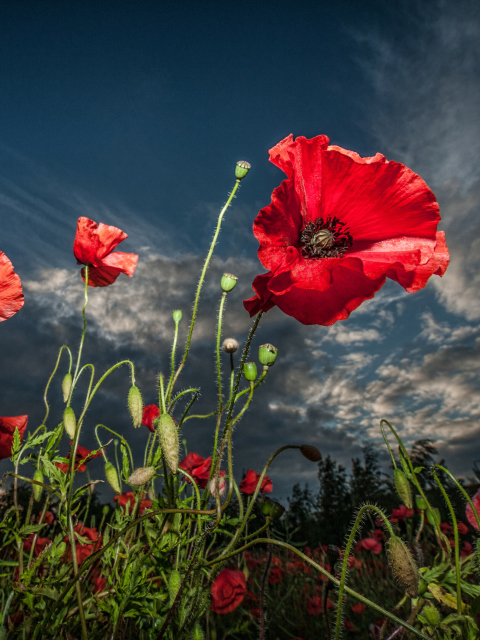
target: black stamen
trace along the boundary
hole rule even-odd
[[[325,222],[322,218],[316,218],[314,222],[308,222],[300,235],[300,242],[302,246],[302,252],[308,257],[318,258],[333,257],[342,257],[346,250],[353,245],[353,240],[348,228],[345,228],[345,223],[340,221],[337,217],[328,217]]]

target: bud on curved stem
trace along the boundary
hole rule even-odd
[[[70,395],[71,390],[72,386],[72,382],[73,382],[71,373],[70,372],[65,375],[65,376],[62,382],[62,387],[63,399],[65,403],[67,402]]]
[[[134,486],[143,486],[149,482],[155,475],[156,471],[154,467],[142,467],[135,470],[128,479],[128,483]]]
[[[137,428],[141,426],[143,417],[143,402],[142,398],[141,393],[137,386],[132,385],[129,391],[128,398],[128,406],[130,414],[131,415],[134,427]]]
[[[63,423],[65,430],[69,437],[73,440],[75,436],[76,428],[76,419],[74,411],[72,407],[66,407],[64,411]]]
[[[304,457],[308,460],[312,462],[320,462],[322,459],[322,455],[318,448],[312,445],[300,445],[300,451]]]
[[[163,455],[166,462],[170,470],[173,474],[177,473],[179,461],[179,444],[178,431],[174,421],[170,415],[166,413],[162,413],[156,420],[154,424],[157,430],[159,437]]]
[[[122,490],[121,487],[115,466],[111,463],[107,461],[105,465],[105,474],[107,481],[111,487],[117,494],[121,494]]]
[[[43,487],[37,484],[32,484],[33,495],[36,502],[40,501],[42,495]],[[43,475],[42,471],[38,468],[37,468],[32,479],[38,482],[42,482],[43,484]]]
[[[412,494],[410,484],[408,479],[405,473],[399,468],[394,468],[394,483],[398,494],[403,503],[408,509],[412,509],[413,505]]]
[[[419,586],[419,575],[417,566],[409,550],[403,541],[398,536],[392,536],[387,543],[387,550],[390,566],[393,573],[398,582],[411,598],[417,598]]]

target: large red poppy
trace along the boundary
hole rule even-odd
[[[218,614],[226,614],[231,612],[241,604],[245,596],[246,590],[246,583],[245,574],[239,570],[224,569],[218,575],[211,588],[212,601],[211,606],[211,610]]]
[[[77,230],[73,250],[78,264],[89,265],[88,284],[93,287],[103,287],[112,284],[120,274],[120,272],[132,277],[138,260],[138,255],[113,251],[119,244],[128,237],[126,233],[115,227],[95,222],[85,217],[79,217],[77,224]],[[85,281],[85,269],[82,269],[82,277]]]
[[[23,416],[9,417],[0,417],[0,460],[5,459],[10,457],[13,443],[15,428],[18,428],[21,438],[23,435],[27,426],[28,415],[21,415]]]
[[[21,309],[24,303],[24,298],[20,278],[14,271],[12,263],[4,253],[0,250],[0,322],[8,319]]]
[[[212,457],[204,458],[200,455],[193,452],[190,452],[180,464],[179,467],[189,473],[194,479],[200,489],[204,489],[207,485],[210,476],[212,460]],[[225,476],[226,472],[222,470],[219,475],[221,477]],[[185,478],[188,483],[190,483],[189,479]],[[221,481],[219,486],[222,486]]]
[[[90,450],[78,444],[75,459],[75,472],[82,472],[86,470],[86,463],[91,460],[102,455],[101,451],[94,453]],[[69,465],[68,463],[54,463],[61,471],[65,473],[68,471]],[[69,460],[71,456],[71,451],[67,454],[66,459]]]
[[[420,177],[402,164],[386,160],[381,154],[364,159],[355,152],[329,145],[329,139],[324,135],[309,139],[290,135],[270,150],[270,160],[287,174],[288,178],[273,192],[271,204],[260,211],[254,222],[254,233],[260,244],[258,256],[268,273],[257,276],[252,285],[256,295],[243,303],[251,316],[276,306],[304,324],[330,325],[344,319],[365,300],[373,297],[389,276],[411,293],[423,288],[432,274],[443,275],[450,260],[443,232],[437,232],[439,209],[435,196]]]

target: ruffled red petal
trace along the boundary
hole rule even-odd
[[[18,428],[21,438],[23,438],[23,435],[27,426],[28,419],[28,415],[20,415],[22,416],[10,417],[0,417],[0,460],[5,459],[10,457],[15,429]]]
[[[102,259],[102,267],[114,268],[119,270],[126,275],[132,278],[138,261],[138,255],[130,253],[114,252]]]
[[[4,253],[0,250],[0,322],[6,320],[11,317],[21,309],[24,303],[24,299],[20,277],[14,271],[12,263]]]
[[[79,217],[77,224],[77,230],[74,245],[74,254],[79,263],[84,264],[95,264],[96,260],[101,260],[115,249],[117,245],[129,236],[120,229],[102,223],[98,224],[92,220],[85,217]]]
[[[108,286],[114,283],[120,274],[122,270],[111,267],[96,267],[90,266],[88,273],[88,285],[92,287],[103,287]],[[81,275],[82,279],[85,283],[85,268],[81,268]]]
[[[142,424],[148,428],[151,432],[155,432],[154,426],[154,422],[160,415],[160,411],[158,406],[154,404],[148,405],[143,408]]]

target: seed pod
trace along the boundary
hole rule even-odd
[[[177,570],[173,570],[170,576],[168,584],[168,588],[170,600],[170,606],[172,606],[175,599],[180,588],[182,579],[180,574]]]
[[[389,540],[387,546],[388,557],[391,569],[396,579],[409,596],[412,598],[418,597],[419,577],[418,569],[414,560],[409,550],[403,541],[398,536],[392,536]]]
[[[73,440],[75,436],[76,428],[76,419],[74,411],[72,407],[66,407],[64,411],[63,422],[65,430],[69,437]]]
[[[192,640],[204,640],[204,634],[202,629],[198,623],[196,623],[193,632],[192,636]]]
[[[310,461],[315,462],[319,462],[323,459],[321,453],[318,448],[312,445],[301,445],[300,451],[305,458]]]
[[[256,380],[257,376],[257,370],[256,363],[254,362],[248,362],[244,364],[244,373],[246,380],[252,382]]]
[[[141,394],[139,389],[133,384],[129,391],[128,398],[128,406],[133,422],[134,427],[136,428],[141,426],[143,417],[143,402]]]
[[[222,349],[227,353],[234,354],[232,353],[236,352],[239,346],[238,342],[233,338],[228,338],[226,339],[225,339],[222,345]]]
[[[34,499],[37,502],[39,502],[41,498],[43,490],[43,487],[39,485],[33,483],[32,487]],[[38,468],[37,468],[32,479],[38,482],[43,482],[43,475],[42,471]]]
[[[435,627],[439,625],[441,621],[439,612],[432,604],[428,604],[428,605],[424,607],[423,612],[422,611],[424,617],[427,621],[430,626]]]
[[[238,278],[234,275],[229,273],[224,273],[221,279],[221,287],[224,292],[228,292],[232,291],[235,287],[237,283]]]
[[[64,378],[62,382],[62,386],[63,398],[64,402],[66,403],[69,397],[72,385],[72,377],[71,373],[67,373]]]
[[[179,444],[178,431],[174,421],[170,415],[166,413],[163,413],[155,420],[154,424],[157,429],[163,454],[169,468],[173,475],[177,473],[179,461]]]
[[[267,343],[259,347],[259,360],[262,365],[270,367],[274,364],[278,353],[278,349],[271,344]]]
[[[105,474],[107,481],[111,487],[117,494],[121,494],[121,486],[118,477],[116,469],[112,463],[106,461],[105,468]]]
[[[271,509],[270,513],[270,517],[272,520],[276,520],[280,519],[283,515],[285,511],[285,507],[279,503],[275,501],[272,501]]]
[[[128,483],[134,486],[142,486],[146,484],[154,477],[155,473],[155,468],[151,467],[143,467],[135,470],[128,479]]]
[[[400,498],[405,505],[408,509],[412,509],[413,505],[412,499],[412,495],[409,481],[404,472],[398,468],[394,468],[394,481],[397,492]]]
[[[173,319],[176,325],[177,324],[181,321],[183,315],[181,310],[175,310],[172,315],[173,315]]]
[[[237,179],[237,181],[239,181],[245,177],[248,173],[251,167],[250,163],[246,161],[239,161],[236,163],[235,172],[235,176]]]

